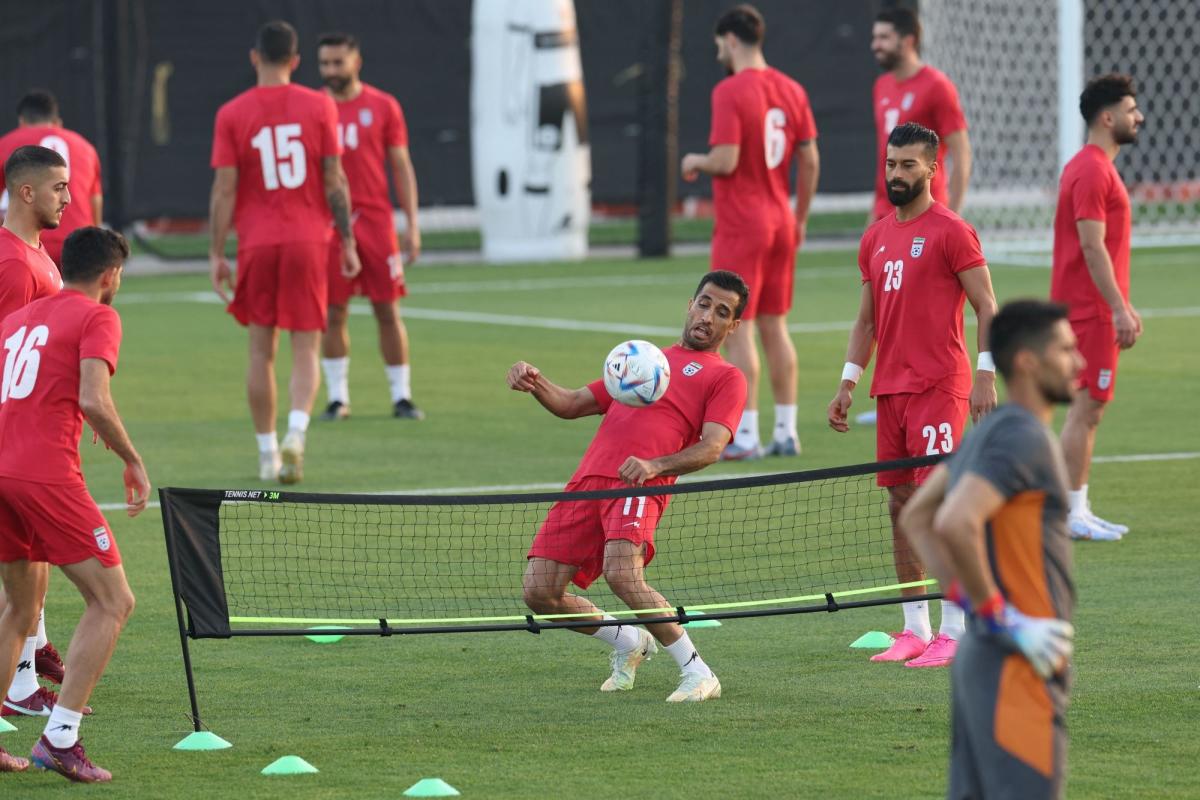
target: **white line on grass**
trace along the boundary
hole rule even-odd
[[[415,488],[398,491],[378,491],[362,493],[378,495],[399,494],[428,495],[483,494],[547,491],[563,489],[564,481],[534,483],[422,488]],[[1200,452],[1175,452],[1151,454],[1133,454],[1093,457],[1093,463],[1120,463],[1186,460],[1200,458]],[[772,472],[756,472],[752,473],[705,473],[680,477],[679,483],[686,483],[725,478],[748,478],[779,474]],[[124,510],[127,506],[122,502],[97,504],[100,509],[106,511]],[[147,508],[160,508],[157,500],[147,503]]]

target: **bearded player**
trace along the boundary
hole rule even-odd
[[[738,326],[749,295],[742,277],[726,270],[705,274],[689,304],[681,341],[664,351],[673,376],[663,397],[650,406],[632,408],[613,402],[601,379],[576,390],[553,384],[537,368],[523,361],[512,365],[507,378],[510,388],[529,393],[554,415],[568,420],[598,414],[605,417],[566,490],[580,492],[673,484],[678,476],[697,471],[717,461],[732,435],[745,399],[745,379],[741,372],[719,356],[719,347]],[[653,533],[669,499],[666,495],[561,501],[552,507],[532,543],[523,582],[525,603],[537,614],[566,614],[587,621],[612,620],[586,599],[566,591],[571,581],[584,590],[602,574],[613,593],[632,610],[670,608],[669,602],[645,581],[644,569],[655,556]],[[600,689],[607,692],[633,689],[637,666],[657,651],[656,640],[674,659],[682,672],[680,686],[666,699],[670,702],[697,702],[721,696],[720,682],[693,645],[686,631],[677,623],[655,623],[642,630],[632,625],[582,626],[573,629],[610,645],[612,673]]]
[[[878,408],[877,457],[880,461],[949,453],[960,443],[968,414],[976,421],[996,406],[995,368],[986,342],[996,303],[987,266],[975,229],[932,197],[930,184],[937,171],[938,135],[914,122],[895,127],[889,138],[885,165],[889,199],[896,210],[868,228],[860,244],[859,263],[863,285],[858,315],[851,332],[841,384],[829,407],[828,422],[835,431],[846,432],[853,391],[877,346],[878,355],[871,391]],[[933,637],[925,601],[904,602],[904,630],[888,650],[872,657],[872,661],[904,661],[911,667],[943,667],[951,662],[963,627],[962,609],[943,600],[940,633]],[[903,584],[923,581],[926,573],[895,524],[901,509],[930,471],[929,467],[879,472],[878,484],[888,489],[896,575]],[[978,324],[979,358],[973,381],[963,330],[963,300],[971,302]],[[914,586],[901,590],[905,596],[920,595],[924,589]]]
[[[413,263],[420,254],[417,185],[409,152],[407,127],[401,107],[394,97],[361,81],[362,56],[357,38],[345,33],[329,33],[319,39],[318,58],[321,77],[337,105],[344,166],[350,190],[354,234],[363,270],[353,281],[341,275],[342,253],[336,244],[331,247],[329,270],[329,317],[322,343],[322,362],[329,402],[322,419],[332,421],[350,416],[349,373],[348,301],[354,293],[368,296],[378,328],[379,344],[391,397],[393,417],[419,420],[425,415],[412,401],[407,330],[398,311],[398,300],[405,295],[404,263]],[[407,222],[402,249],[396,237],[387,177],[389,167]]]
[[[4,168],[9,207],[0,231],[0,320],[35,300],[58,293],[62,286],[61,276],[43,241],[43,234],[59,226],[70,204],[70,176],[65,159],[56,151],[36,145],[17,147],[7,157]],[[41,712],[46,703],[52,703],[53,693],[38,684],[39,676],[58,684],[62,683],[64,670],[61,658],[46,637],[44,611],[40,608],[35,628],[25,640],[11,686],[0,686],[0,717]],[[49,565],[42,563],[33,567],[47,574],[42,580],[48,581]],[[0,614],[6,606],[5,594],[0,590]]]

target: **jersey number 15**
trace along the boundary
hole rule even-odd
[[[293,189],[300,187],[305,182],[307,166],[304,144],[300,139],[302,132],[300,124],[293,123],[273,126],[263,126],[251,140],[251,145],[259,151],[265,188],[269,190],[276,190],[280,188]]]

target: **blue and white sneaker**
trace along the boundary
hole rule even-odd
[[[765,451],[766,456],[798,456],[801,452],[801,446],[797,437],[790,436],[782,440],[775,438]]]
[[[752,447],[743,447],[739,446],[735,443],[731,442],[723,451],[720,458],[721,461],[745,461],[758,460],[764,457],[765,452],[760,443],[755,442]]]
[[[638,629],[639,639],[638,644],[630,650],[614,650],[610,657],[612,672],[611,676],[602,684],[601,691],[606,692],[627,691],[633,688],[637,669],[643,662],[649,660],[657,651],[657,645],[652,635],[646,629]]]

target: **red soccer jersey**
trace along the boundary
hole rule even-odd
[[[216,116],[211,167],[237,167],[238,183],[234,221],[240,248],[296,242],[327,242],[331,234],[331,217],[324,191],[323,158],[341,154],[337,136],[337,110],[331,98],[320,92],[293,84],[249,89],[221,107]]]
[[[740,370],[724,360],[717,352],[701,352],[674,345],[663,351],[670,365],[671,377],[667,391],[659,400],[650,406],[634,408],[615,403],[605,388],[603,379],[587,385],[602,409],[603,419],[572,480],[590,476],[618,478],[618,471],[630,455],[650,459],[678,452],[698,442],[705,422],[719,423],[734,433],[738,425],[746,398],[746,381]],[[652,485],[675,483],[676,476],[654,478]]]
[[[116,369],[121,338],[120,317],[113,308],[90,299],[76,291],[66,290],[39,300],[7,316],[0,325],[5,360],[0,402],[0,475],[47,484],[67,484],[83,481],[78,448],[84,419],[79,404],[81,359],[102,358],[112,374]]]
[[[39,145],[56,151],[67,161],[69,173],[68,188],[71,198],[57,229],[42,231],[42,242],[52,251],[61,253],[61,244],[70,233],[81,227],[101,224],[93,216],[91,198],[102,196],[101,168],[97,152],[87,140],[76,132],[57,126],[36,125],[19,127],[0,138],[0,183],[4,181],[3,164],[16,148],[29,145]],[[7,210],[8,202],[6,193],[2,205]]]
[[[938,170],[931,184],[933,199],[945,205],[948,201],[947,177],[945,173],[946,136],[967,129],[967,122],[963,113],[955,86],[945,74],[927,64],[909,79],[898,82],[890,72],[880,75],[874,84],[873,103],[877,136],[878,150],[874,213],[876,219],[881,219],[893,210],[887,198],[885,175],[886,144],[888,136],[897,125],[915,122],[934,131],[942,139],[937,158]]]
[[[712,92],[712,121],[709,145],[739,145],[738,163],[731,175],[713,177],[713,195],[716,230],[726,233],[756,232],[786,223],[791,214],[789,199],[789,172],[798,143],[816,138],[817,131],[806,92],[800,84],[774,68],[745,69],[720,81]]]
[[[35,249],[6,228],[0,227],[0,320],[37,299],[57,293],[63,284],[59,270],[43,247]]]
[[[398,101],[390,95],[364,83],[360,95],[349,101],[337,103],[339,136],[343,149],[343,163],[349,184],[353,208],[390,211],[392,207],[388,188],[387,169],[387,151],[389,147],[408,146],[408,134],[405,119]]]
[[[963,330],[964,291],[957,274],[987,264],[974,228],[945,207],[937,203],[917,218],[901,224],[893,213],[868,228],[860,244],[859,265],[863,282],[870,282],[873,297],[877,356],[870,396],[922,392],[935,386],[962,399],[970,396],[972,376]]]
[[[1105,223],[1105,246],[1112,261],[1116,283],[1125,302],[1129,302],[1131,215],[1130,201],[1123,182],[1113,163],[1099,146],[1087,145],[1063,167],[1054,225],[1054,242],[1051,281],[1051,298],[1068,306],[1070,320],[1081,320],[1099,316],[1108,318],[1112,311],[1095,285],[1084,259],[1076,223],[1080,220],[1097,220]]]

